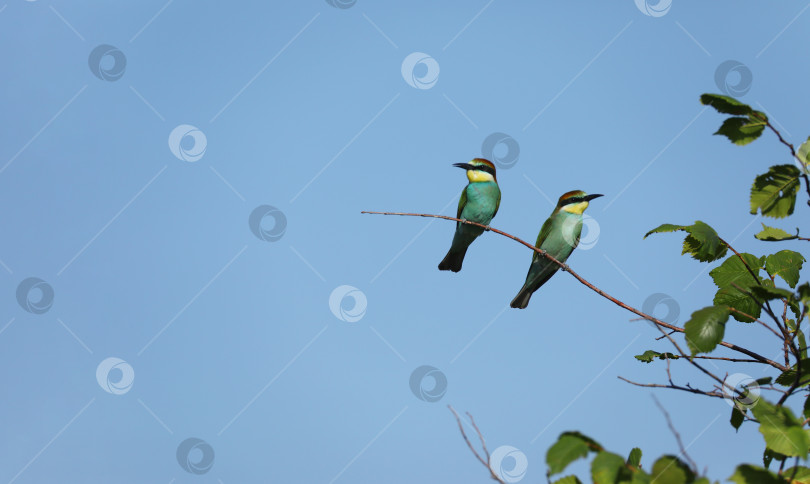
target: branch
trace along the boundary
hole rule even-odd
[[[785,140],[780,133],[767,119],[760,116],[756,114],[756,111],[754,111],[753,115],[765,123],[765,125],[775,133],[779,141],[789,149],[793,158],[799,160],[804,166],[804,162],[797,157],[795,149],[793,145]],[[802,173],[800,176],[804,179],[808,196],[810,198],[810,179],[806,173]],[[810,205],[810,200],[807,201],[808,205]]]
[[[670,430],[674,435],[681,452],[681,455],[689,462],[690,466],[695,474],[699,474],[697,466],[693,459],[688,455],[679,434],[675,428],[671,420],[670,416],[666,410],[661,404],[654,394],[651,394],[652,397],[655,403],[664,415]]]
[[[739,362],[762,363],[761,361],[753,359],[743,359],[723,357],[718,357],[699,355],[695,355],[690,357],[692,358],[699,359],[720,360],[732,362]]]
[[[641,383],[635,382],[621,376],[618,376],[619,379],[636,386],[642,387],[675,389],[691,393],[703,395],[720,398],[727,398],[723,393],[716,391],[707,391],[694,388],[688,385],[684,386],[675,385],[671,383],[668,385],[649,383]]]
[[[754,279],[758,286],[763,286],[758,275],[752,269],[738,251],[737,251],[727,242],[723,239],[718,237],[720,241],[734,253],[740,260]],[[780,326],[778,321],[772,310],[768,301],[765,301],[765,306],[767,306],[768,313],[773,316],[776,321],[777,327],[779,327],[780,331],[784,332]]]
[[[781,340],[783,340],[783,336],[781,335],[775,330],[766,323],[755,317],[737,309],[729,306],[727,308],[729,311],[737,313],[741,315],[749,318],[755,321],[763,326],[769,330]]]
[[[434,218],[449,220],[480,227],[511,239],[529,248],[559,266],[561,270],[568,272],[581,283],[593,291],[617,305],[652,322],[658,326],[682,333],[684,329],[662,321],[635,308],[609,295],[580,276],[567,265],[559,261],[545,251],[534,246],[513,235],[491,227],[467,220],[441,215],[414,213],[390,212],[362,211],[361,214],[373,214],[407,216]],[[735,351],[742,353],[759,361],[774,367],[784,372],[789,368],[747,349],[721,340],[719,344]]]
[[[455,417],[461,433],[467,445],[479,462],[489,470],[491,478],[496,481],[502,484],[506,484],[492,469],[490,465],[490,455],[487,449],[484,439],[471,414],[467,411],[467,416],[469,417],[473,427],[476,431],[479,437],[484,452],[487,458],[485,461],[472,445],[467,436],[464,430],[460,417],[452,406],[448,404],[448,407]]]

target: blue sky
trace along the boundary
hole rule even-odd
[[[523,311],[507,308],[525,276],[532,254],[513,242],[488,232],[473,244],[458,275],[436,270],[452,239],[452,222],[359,214],[362,209],[452,214],[466,177],[451,164],[479,157],[489,135],[501,132],[513,140],[495,145],[502,202],[493,226],[532,241],[560,194],[573,189],[606,194],[590,206],[587,241],[568,261],[583,277],[639,309],[653,294],[664,293],[677,303],[681,326],[692,311],[710,304],[714,292],[707,266],[680,255],[680,236],[641,237],[660,223],[708,222],[738,249],[761,255],[777,249],[753,238],[761,219],[747,213],[750,182],[772,164],[790,162],[787,151],[769,134],[744,149],[712,135],[723,119],[697,102],[701,92],[732,92],[768,115],[794,144],[806,138],[808,5],[804,2],[674,2],[650,6],[641,1],[603,2],[416,1],[386,5],[366,1],[250,2],[141,1],[125,3],[8,0],[0,6],[2,56],[0,198],[2,203],[0,373],[4,394],[1,482],[490,482],[461,439],[448,404],[475,417],[491,451],[503,447],[505,470],[526,458],[515,479],[543,482],[545,452],[563,430],[581,430],[621,455],[642,446],[644,467],[678,448],[649,392],[616,379],[664,383],[664,364],[643,365],[632,357],[648,349],[669,350],[655,330],[561,273],[549,281]],[[727,402],[658,390],[693,458],[715,479],[727,478],[738,461],[759,462],[764,442],[752,424],[733,431]],[[725,338],[775,358],[779,352],[755,325],[729,324]],[[708,387],[706,379],[686,364],[672,364],[675,382]],[[718,366],[715,371],[765,376],[761,367]],[[411,377],[418,369],[423,392],[412,392]],[[53,300],[38,301],[51,288]]]

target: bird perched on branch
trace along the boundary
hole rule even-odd
[[[498,211],[501,195],[496,178],[496,168],[490,161],[480,158],[475,158],[469,163],[457,163],[453,166],[465,169],[469,183],[462,191],[457,210],[457,218],[474,222],[484,225],[488,225]],[[460,271],[467,249],[476,238],[483,233],[484,228],[458,222],[451,246],[446,256],[438,265],[439,270]]]
[[[589,201],[602,196],[598,194],[589,195],[579,189],[562,195],[550,217],[545,221],[539,233],[535,247],[543,250],[562,263],[566,261],[578,244],[582,230],[582,214],[589,205]],[[526,308],[533,293],[552,277],[559,268],[559,266],[535,251],[524,285],[509,305],[513,308]]]

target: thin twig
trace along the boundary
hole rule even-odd
[[[798,455],[795,459],[793,470],[790,477],[789,482],[793,482],[799,468],[799,459]]]
[[[740,362],[763,363],[759,361],[754,359],[741,359],[722,357],[717,357],[701,355],[695,355],[690,358],[703,359],[716,360],[720,360],[732,362]]]
[[[488,465],[491,461],[490,454],[488,450],[483,436],[480,430],[474,420],[473,416],[469,412],[465,412],[469,418],[472,425],[478,435],[480,441],[484,452],[487,458]]]
[[[660,388],[674,389],[696,394],[704,395],[719,398],[728,398],[723,393],[716,391],[708,391],[702,390],[688,386],[681,386],[673,384],[666,385],[650,383],[641,383],[630,380],[621,376],[618,376],[619,379],[633,385],[641,387]]]
[[[691,358],[685,353],[677,342],[660,326],[656,325],[656,327],[670,342],[677,350],[681,357],[686,358],[689,363],[696,368],[719,383],[723,386],[726,386],[725,380],[720,378],[706,369]],[[689,338],[684,332],[684,337],[687,341],[687,343],[691,343]],[[734,388],[729,387],[731,390],[736,391]]]
[[[467,220],[441,215],[414,213],[392,212],[362,211],[363,214],[374,214],[438,218],[476,226],[509,238],[529,248],[559,266],[561,270],[568,272],[581,283],[593,291],[617,305],[654,323],[658,326],[682,333],[684,329],[662,321],[635,308],[609,295],[580,276],[567,265],[561,262],[546,252],[513,235],[491,227]],[[720,345],[747,355],[761,362],[774,367],[782,371],[787,371],[787,367],[764,357],[750,350],[721,340]]]
[[[478,434],[480,440],[485,453],[488,459],[485,461],[472,445],[465,432],[460,417],[452,406],[448,404],[448,407],[455,417],[459,428],[465,442],[478,461],[487,468],[492,479],[502,484],[506,484],[492,469],[490,465],[490,456],[487,450],[483,436],[468,411],[467,414],[471,421],[474,428]]]
[[[775,133],[779,140],[783,145],[787,146],[791,153],[792,157],[800,162],[804,165],[804,161],[799,159],[798,158],[794,146],[783,138],[781,134],[769,121],[766,117],[760,116],[755,110],[752,114],[757,118],[765,123],[765,124],[771,131]],[[810,178],[803,172],[799,175],[804,179],[808,196],[810,198]],[[807,201],[808,205],[810,205],[810,200]]]
[[[728,306],[727,309],[732,312],[739,314],[753,320],[769,330],[781,340],[783,340],[783,336],[782,336],[775,330],[766,323],[757,318],[756,318],[751,315],[732,307]]]
[[[689,463],[690,467],[696,475],[699,473],[697,466],[693,459],[687,453],[680,436],[673,424],[669,414],[653,393],[652,397],[655,403],[664,415],[670,430],[674,435],[681,452],[681,454]]]
[[[759,277],[748,264],[739,252],[734,249],[730,244],[723,239],[718,237],[721,243],[722,243],[735,254],[746,268],[750,274],[753,278],[757,285],[763,286],[761,281]],[[776,316],[770,306],[769,301],[766,300],[764,303],[767,308],[769,314],[776,320]],[[779,324],[779,321],[775,321],[781,332],[782,329]],[[786,365],[790,364],[788,362]]]

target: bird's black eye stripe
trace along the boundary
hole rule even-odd
[[[572,197],[568,199],[564,201],[563,201],[561,205],[565,205],[583,202],[584,200],[585,202],[584,197]]]
[[[479,171],[483,171],[488,173],[494,176],[495,174],[495,169],[487,165],[474,165],[474,169]]]

